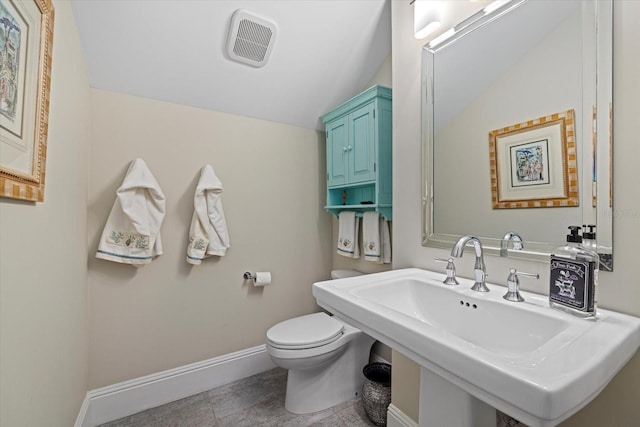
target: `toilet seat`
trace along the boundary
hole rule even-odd
[[[340,322],[327,315],[326,313],[316,313],[283,321],[270,328],[267,332],[267,341],[272,347],[281,349],[298,350],[320,347],[334,342],[342,336],[344,331],[344,325]]]

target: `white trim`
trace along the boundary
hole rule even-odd
[[[89,391],[82,406],[74,427],[92,427],[208,390],[269,370],[276,367],[266,351],[266,345],[262,345],[176,368]]]
[[[90,427],[89,420],[91,419],[90,410],[90,404],[89,393],[87,393],[84,399],[75,422],[74,427]]]
[[[418,424],[411,418],[395,406],[396,405],[391,404],[387,408],[387,427],[418,427]]]

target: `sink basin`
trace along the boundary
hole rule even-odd
[[[513,304],[506,304],[499,300],[495,301],[468,293],[452,292],[451,288],[445,288],[436,282],[436,286],[425,285],[425,281],[414,278],[407,278],[396,283],[387,281],[353,289],[351,295],[370,301],[422,322],[479,347],[506,356],[521,356],[536,350],[561,333],[566,333],[570,325],[569,321],[542,315],[536,311],[524,309]]]
[[[549,307],[547,297],[523,291],[525,302],[515,303],[501,299],[506,288],[489,284],[490,293],[480,293],[470,290],[473,281],[459,278],[461,285],[453,287],[441,284],[446,275],[419,269],[402,269],[386,272],[313,284],[313,293],[319,305],[393,348],[477,398],[531,426],[552,426],[569,417],[594,398],[633,355],[640,345],[640,319],[611,311],[601,309],[596,319],[586,320]]]

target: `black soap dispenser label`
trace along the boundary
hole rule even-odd
[[[590,284],[593,283],[592,277],[594,273],[594,262],[575,260],[571,260],[551,255],[550,282],[550,300],[557,303],[564,305],[573,309],[585,312],[592,312],[594,308],[593,290],[589,289]]]

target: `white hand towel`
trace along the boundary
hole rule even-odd
[[[380,240],[381,236],[380,217],[378,212],[365,212],[363,216],[363,233],[364,259],[370,261],[381,263],[381,249]]]
[[[388,221],[387,221],[376,212],[365,212],[363,216],[363,240],[365,260],[375,262],[379,264],[387,264],[391,262],[391,245]]]
[[[391,263],[391,241],[390,236],[389,221],[384,220],[384,218],[380,217],[380,223],[381,255],[381,259],[382,263],[387,264]]]
[[[162,254],[162,248],[160,230],[165,213],[166,199],[155,178],[142,159],[135,159],[131,163],[122,184],[116,192],[117,196],[99,242],[96,257],[107,260],[126,264],[141,265],[150,263],[154,257]]]
[[[358,239],[359,219],[353,211],[343,211],[339,213],[339,225],[338,238],[337,253],[340,255],[351,258],[360,258]]]
[[[187,262],[197,265],[201,264],[202,259],[212,256],[224,256],[230,245],[229,237],[222,205],[221,196],[223,192],[222,184],[216,175],[211,165],[205,165],[201,170],[201,175],[194,194],[194,208],[189,235],[189,243],[187,249]]]

